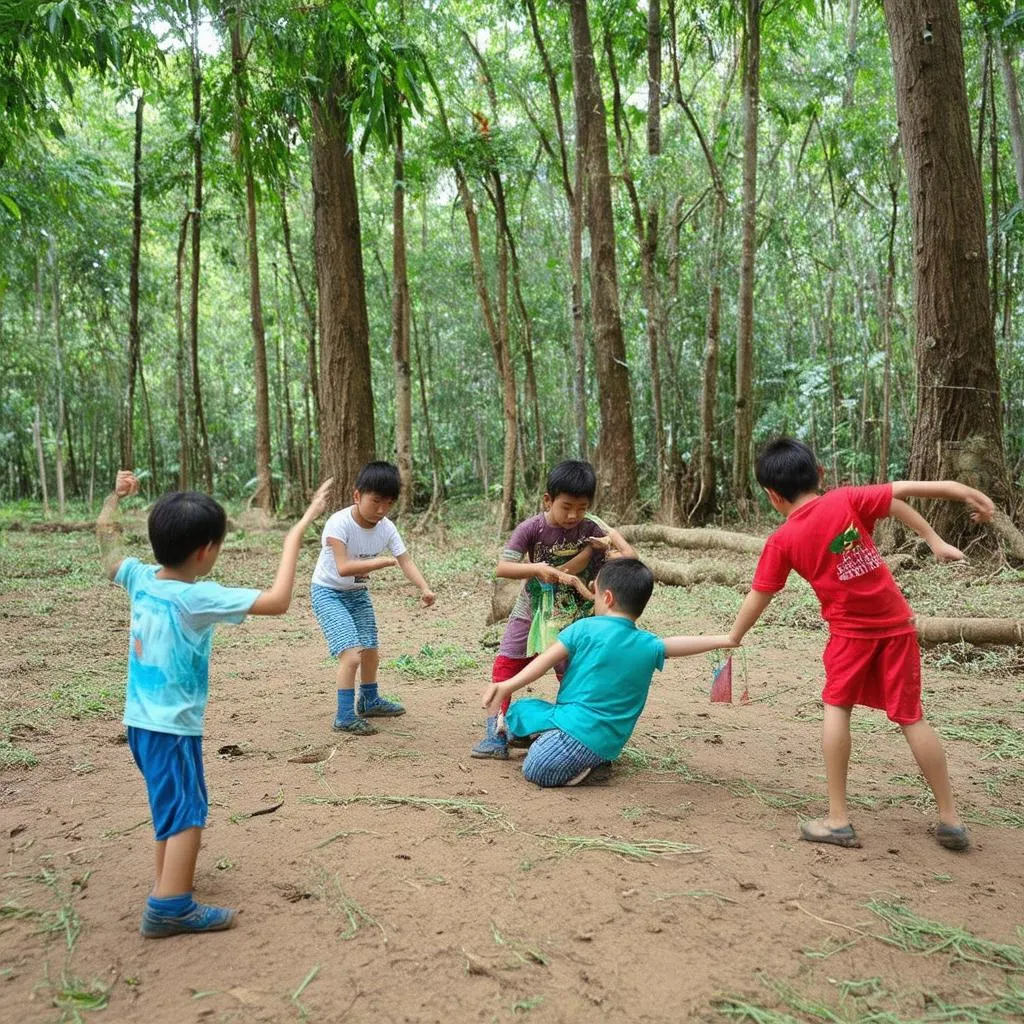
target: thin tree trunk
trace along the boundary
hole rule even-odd
[[[582,244],[583,214],[582,161],[577,138],[575,169],[575,183],[570,181],[565,129],[563,122],[558,82],[541,33],[534,0],[525,0],[534,39],[541,57],[555,121],[559,147],[558,153],[562,184],[569,212],[569,253],[570,267],[569,312],[572,330],[575,371],[573,377],[573,410],[578,458],[585,460],[589,458],[589,448],[586,401],[586,344],[583,299],[583,267]]]
[[[209,440],[203,407],[199,359],[199,306],[202,208],[203,200],[203,157],[201,92],[202,82],[199,43],[199,0],[190,0],[192,19],[191,54],[192,127],[194,176],[193,206],[192,211],[189,340],[194,411],[195,437],[204,486],[208,492],[213,489],[213,468]]]
[[[150,494],[159,494],[161,490],[158,477],[158,462],[156,452],[155,435],[150,401],[145,379],[143,362],[140,358],[138,369],[139,384],[143,402],[144,421],[145,421],[151,483],[148,490]]]
[[[600,504],[614,515],[624,519],[636,506],[638,492],[630,380],[619,308],[614,228],[605,108],[595,61],[586,0],[570,0],[570,10],[577,133],[580,145],[580,162],[584,170],[584,203],[591,243],[591,297],[594,325],[595,366],[598,385],[601,426],[595,459],[598,474]]]
[[[1022,121],[1020,98],[1016,74],[1011,54],[998,40],[997,47],[1007,106],[1010,138],[1013,155],[1018,201],[1024,203],[1024,129]]]
[[[136,104],[135,117],[133,169],[133,222],[130,261],[129,289],[128,365],[126,406],[123,416],[121,466],[127,468],[134,468],[134,408],[136,377],[141,357],[141,343],[139,323],[139,286],[141,239],[143,219],[142,212],[142,180],[141,176],[144,94],[140,92]]]
[[[411,508],[414,495],[412,432],[412,392],[410,358],[410,303],[406,253],[405,212],[405,195],[406,189],[403,132],[400,119],[396,129],[393,193],[392,306],[391,338],[395,393],[395,430],[397,463],[402,486],[398,503],[398,512],[406,512]]]
[[[846,40],[847,48],[846,61],[847,59],[846,85],[843,97],[843,107],[850,107],[854,101],[854,91],[856,75],[856,64],[857,34],[860,6],[860,0],[850,0],[847,27],[847,35]]]
[[[36,453],[44,517],[48,517],[50,512],[47,480],[41,427],[40,404],[36,402],[32,428],[34,447]]]
[[[249,279],[249,298],[255,392],[256,435],[255,440],[256,488],[250,500],[267,517],[272,511],[274,503],[271,468],[271,447],[268,374],[265,329],[262,308],[254,173],[248,123],[248,86],[245,53],[242,38],[243,10],[239,1],[226,3],[224,10],[231,41],[232,79],[235,108],[235,127],[238,137],[239,160],[245,183],[246,211],[246,238]]]
[[[340,67],[323,93],[312,100],[313,127],[312,172],[320,347],[321,466],[324,477],[334,477],[333,503],[338,507],[351,495],[359,469],[376,455],[368,321],[358,202],[348,100],[349,86]]]
[[[750,483],[753,427],[753,331],[756,237],[758,133],[761,0],[745,0],[743,44],[743,114],[744,126],[742,247],[738,302],[738,331],[736,357],[733,486],[734,496],[741,507],[753,496]]]
[[[65,513],[64,447],[65,415],[63,352],[63,339],[62,335],[60,281],[56,240],[51,236],[50,251],[50,267],[53,333],[57,391],[57,411],[55,441],[55,468],[58,511],[59,517],[63,520]]]
[[[184,255],[191,215],[187,211],[181,221],[176,258],[175,294],[175,309],[177,340],[176,351],[176,401],[179,469],[178,474],[178,490],[187,490],[191,479],[190,466],[190,446],[186,395],[187,389],[187,367],[183,304],[183,283]]]
[[[880,316],[882,331],[884,355],[883,372],[883,400],[882,404],[879,479],[882,483],[889,479],[892,395],[892,330],[893,298],[895,282],[895,238],[898,216],[898,202],[900,183],[900,167],[895,145],[890,152],[889,167],[890,218],[887,243],[887,257]]]
[[[961,479],[989,492],[997,504],[1006,505],[1011,497],[1003,450],[1000,388],[990,307],[982,187],[971,145],[960,19],[956,0],[883,0],[892,51],[901,142],[907,169],[914,242],[913,276],[916,320],[917,410],[908,475],[913,480]],[[960,509],[948,504],[934,510],[932,518],[937,531],[955,542],[967,525]]]

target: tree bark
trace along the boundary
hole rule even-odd
[[[753,429],[753,329],[756,235],[760,41],[760,23],[762,0],[744,0],[743,69],[743,113],[744,127],[742,244],[738,304],[738,331],[736,355],[733,485],[734,496],[741,505],[751,498],[751,452]]]
[[[410,304],[406,252],[405,215],[405,179],[403,132],[400,119],[396,129],[393,194],[392,309],[391,337],[395,393],[395,428],[397,464],[402,487],[398,501],[398,512],[406,512],[411,507],[414,495],[412,436],[412,388],[410,358]]]
[[[201,91],[202,79],[199,44],[200,17],[198,0],[191,0],[192,27],[190,68],[192,100],[192,145],[194,172],[191,245],[189,336],[195,424],[194,438],[205,490],[213,491],[213,469],[208,434],[203,407],[199,360],[199,307],[202,209],[203,199],[203,160]]]
[[[586,0],[570,0],[570,10],[576,119],[585,198],[584,206],[591,243],[591,297],[594,326],[595,369],[598,385],[601,426],[595,457],[598,480],[598,495],[601,506],[621,519],[636,507],[638,496],[631,390],[619,305],[614,228],[605,108],[595,61]]]
[[[1003,451],[1000,388],[991,315],[981,179],[972,153],[959,12],[956,0],[883,0],[892,51],[901,142],[907,170],[914,243],[913,275],[916,321],[915,353],[918,399],[908,477],[915,480],[958,479],[987,491],[999,505],[1011,498]],[[960,510],[948,503],[930,512],[937,532],[956,542],[968,525]]]
[[[320,346],[321,459],[323,477],[334,477],[333,499],[336,508],[350,497],[360,468],[375,457],[375,440],[369,333],[356,180],[347,94],[348,84],[340,67],[334,74],[323,95],[314,96],[311,103],[313,119],[312,176]]]
[[[255,186],[248,117],[248,88],[245,53],[242,37],[242,8],[240,2],[225,4],[225,18],[228,24],[231,44],[232,78],[235,107],[235,124],[239,145],[239,160],[245,183],[246,209],[246,240],[249,281],[249,298],[255,392],[256,436],[255,440],[256,488],[250,500],[267,517],[272,511],[274,502],[272,485],[269,392],[265,328],[262,309]]]
[[[1017,188],[1018,201],[1024,202],[1024,129],[1022,121],[1020,98],[1016,74],[1011,55],[1001,42],[996,42],[1007,106],[1011,145],[1014,158],[1015,179]]]
[[[58,514],[62,519],[65,514],[64,447],[65,415],[64,378],[60,281],[56,238],[51,236],[50,249],[51,305],[57,391],[57,409],[55,439],[55,468]]]
[[[139,285],[142,220],[142,180],[141,175],[144,93],[140,92],[136,104],[135,117],[133,169],[133,221],[130,259],[129,292],[128,358],[126,405],[123,416],[121,464],[124,468],[134,468],[133,432],[136,378],[141,357],[140,350],[141,344],[139,322]]]
[[[186,394],[187,390],[187,365],[183,307],[183,297],[184,255],[191,218],[190,212],[186,212],[181,222],[176,257],[175,294],[175,313],[177,338],[176,353],[176,402],[178,445],[178,490],[188,490],[190,481],[190,450]]]

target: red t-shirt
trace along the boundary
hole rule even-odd
[[[782,589],[792,569],[809,582],[821,603],[821,613],[833,635],[847,637],[887,637],[913,632],[912,612],[871,538],[876,520],[888,515],[892,500],[892,485],[837,488],[798,507],[765,543],[752,584],[753,590],[774,594]]]

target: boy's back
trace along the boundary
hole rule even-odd
[[[510,728],[516,735],[525,735],[550,729],[561,729],[609,761],[618,756],[646,702],[654,671],[663,669],[665,657],[665,643],[661,638],[638,627],[634,621],[621,616],[602,615],[581,619],[560,632],[558,640],[568,651],[568,666],[554,705],[540,699],[520,699],[507,712]]]
[[[766,541],[751,588],[770,595],[781,590],[791,569],[810,582],[821,603],[821,612],[833,635],[852,637],[884,637],[913,632],[912,612],[871,538],[876,520],[888,516],[892,502],[892,485],[882,485],[837,488],[807,502],[790,513],[785,523]]]

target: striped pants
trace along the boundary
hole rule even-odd
[[[564,786],[584,770],[604,763],[605,759],[563,731],[554,728],[544,732],[531,744],[522,767],[524,778],[542,787],[553,787]]]

